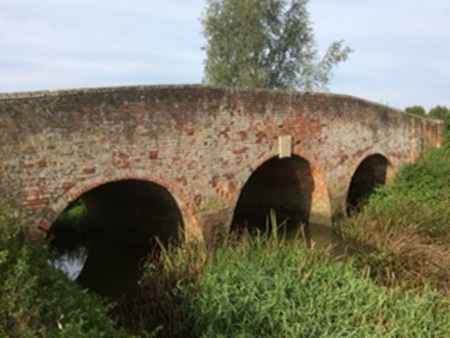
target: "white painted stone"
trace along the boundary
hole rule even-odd
[[[292,137],[289,135],[283,135],[278,137],[278,142],[279,148],[278,152],[279,154],[279,158],[284,158],[293,156],[292,155]]]

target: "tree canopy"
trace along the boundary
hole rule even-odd
[[[445,121],[446,122],[450,122],[450,111],[447,107],[438,105],[429,110],[428,115],[431,118],[440,119]]]
[[[411,114],[417,115],[420,116],[424,116],[426,115],[426,111],[425,110],[422,106],[418,105],[414,105],[406,108],[405,111]]]
[[[207,54],[204,70],[204,81],[211,84],[255,88],[286,89],[299,89],[312,90],[325,88],[332,76],[332,70],[334,66],[347,59],[351,49],[343,45],[343,41],[338,41],[331,44],[323,57],[319,57],[307,9],[307,0],[207,0],[206,10],[202,16],[203,32],[207,42],[204,48]]]

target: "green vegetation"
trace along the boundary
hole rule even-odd
[[[181,290],[181,309],[193,325],[193,332],[195,337],[324,337],[353,336],[357,337],[380,336],[387,337],[392,336],[449,335],[450,331],[448,312],[450,304],[446,301],[440,301],[437,295],[428,291],[418,295],[378,286],[353,265],[353,261],[335,262],[322,252],[310,251],[299,242],[293,243],[260,237],[256,237],[231,246],[218,249],[213,259],[207,262],[200,278]]]
[[[427,116],[434,119],[439,119],[444,121],[445,122],[447,134],[450,130],[450,111],[447,107],[438,105],[430,109]]]
[[[446,123],[446,132],[444,145],[440,148],[426,149],[416,163],[405,166],[390,184],[379,188],[371,198],[369,203],[360,214],[337,224],[337,229],[352,247],[362,266],[370,268],[371,274],[377,281],[389,286],[396,286],[421,290],[428,284],[449,294],[450,290],[450,143],[448,138],[450,117],[450,110],[439,106],[429,111],[428,115],[443,119]]]
[[[416,105],[415,106],[411,106],[406,108],[405,111],[411,114],[417,115],[420,116],[424,116],[426,115],[426,111],[425,110],[422,106]]]
[[[93,225],[95,223],[88,219],[88,215],[87,210],[81,198],[79,198],[72,203],[61,213],[58,216],[51,228],[52,240],[52,245],[62,254],[72,254],[77,251],[80,247],[86,246],[92,233],[96,230]]]
[[[202,18],[203,28],[203,33],[207,41],[205,48],[207,55],[204,71],[205,82],[220,85],[253,88],[289,89],[301,88],[308,90],[325,87],[331,78],[333,67],[339,63],[346,60],[351,51],[350,47],[344,47],[342,41],[332,43],[323,57],[319,58],[309,17],[306,7],[308,0],[208,0],[205,13]]]
[[[387,288],[373,283],[367,270],[358,269],[359,260],[334,261],[321,251],[308,250],[301,241],[287,242],[273,236],[247,236],[221,244],[213,254],[197,243],[187,243],[181,247],[165,249],[159,260],[148,262],[139,295],[118,304],[113,311],[94,295],[85,292],[48,264],[47,259],[51,256],[44,246],[27,241],[10,209],[2,204],[2,214],[1,295],[0,316],[1,330],[11,337],[50,336],[105,336],[112,337],[129,336],[194,337],[259,336],[263,337],[390,336],[446,336],[450,334],[450,301],[441,295],[426,288],[417,293],[398,287]],[[128,332],[116,329],[117,325],[127,328]]]
[[[404,287],[423,288],[427,283],[450,292],[450,261],[450,147],[446,146],[441,149],[427,149],[416,164],[406,166],[391,184],[379,188],[361,213],[338,224],[338,229],[348,243],[361,243],[353,246],[363,266],[370,267],[372,275],[378,280],[387,285],[400,285]]]
[[[276,227],[271,235],[242,236],[225,240],[212,252],[198,243],[189,243],[176,247],[163,248],[158,258],[148,262],[140,286],[140,293],[111,304],[82,289],[49,263],[56,255],[45,243],[33,243],[17,211],[0,201],[0,332],[7,337],[99,337],[157,336],[162,337],[325,337],[335,336],[386,337],[450,336],[450,144],[449,137],[440,149],[426,149],[417,163],[405,166],[392,182],[377,189],[360,213],[336,223],[336,229],[347,241],[351,255],[340,260],[331,258],[325,252],[307,248],[301,241],[286,241],[277,237]],[[84,206],[78,202],[71,206],[54,225],[69,246],[59,252],[69,252],[83,244],[89,237]],[[446,121],[449,114],[444,106],[432,113]],[[71,230],[83,236],[81,241],[71,243]],[[63,229],[68,223],[73,228],[65,235]]]
[[[95,295],[86,293],[76,284],[72,282],[61,272],[52,267],[48,262],[52,257],[45,245],[31,242],[16,211],[3,202],[0,202],[0,332],[7,337],[73,337],[88,336],[95,337],[102,336],[117,337],[124,336],[123,332],[115,328],[115,324],[107,315],[109,307]]]
[[[361,337],[428,336],[446,336],[450,334],[450,301],[441,295],[426,288],[417,293],[397,287],[388,288],[376,284],[370,277],[368,272],[359,269],[356,260],[334,261],[324,251],[309,250],[299,241],[284,241],[272,236],[256,235],[230,241],[219,246],[213,254],[208,254],[204,248],[193,243],[166,251],[160,261],[149,263],[142,284],[142,294],[128,306],[122,306],[122,322],[134,327],[134,333],[155,332],[162,337],[314,337],[349,336]]]

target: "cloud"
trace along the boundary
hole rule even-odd
[[[438,103],[450,106],[449,87],[450,67],[448,61],[450,57],[450,22],[448,18],[450,11],[450,2],[434,0],[424,2],[400,0],[395,1],[383,0],[368,0],[363,2],[355,0],[340,1],[325,0],[310,2],[312,20],[315,22],[314,30],[321,47],[325,48],[331,41],[343,38],[355,51],[346,63],[338,67],[335,72],[335,77],[331,85],[331,90],[360,95],[371,100],[388,102],[392,105],[402,108],[408,105],[421,104],[428,108]]]
[[[199,82],[201,78],[202,62],[203,55],[200,49],[201,43],[199,16],[201,11],[198,0],[196,6],[192,6],[193,1],[134,1],[132,5],[123,1],[78,1],[69,3],[49,0],[36,0],[29,4],[21,0],[0,3],[0,31],[8,33],[0,35],[0,79],[0,91],[29,90],[62,87],[69,87],[161,82],[165,80],[171,82]]]
[[[0,0],[0,91],[38,90],[47,88],[136,84],[201,82],[205,53],[199,49],[204,43],[199,19],[207,0],[136,0],[132,1],[114,0],[74,0],[70,1],[52,0]],[[319,0],[311,0],[309,4],[310,16],[321,52],[332,42],[342,39],[355,50],[348,61],[338,66],[330,86],[331,91],[340,92],[390,104],[400,108],[418,103],[428,107],[438,104],[449,105],[450,61],[450,2],[441,0],[414,1],[406,0]]]

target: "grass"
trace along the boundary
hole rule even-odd
[[[417,163],[405,166],[391,183],[378,189],[362,212],[337,224],[337,229],[348,242],[361,244],[353,247],[362,268],[369,268],[374,279],[388,286],[400,286],[406,289],[420,290],[428,285],[450,294],[450,147],[448,143],[439,149],[427,149]]]
[[[417,293],[394,287],[389,288],[375,284],[367,270],[361,270],[357,259],[333,261],[325,252],[307,249],[302,241],[286,241],[277,237],[275,230],[272,236],[257,235],[224,241],[213,253],[198,243],[186,243],[181,246],[164,249],[158,260],[148,262],[141,284],[141,293],[136,297],[125,300],[112,309],[97,297],[82,290],[46,262],[50,254],[43,246],[28,242],[22,234],[20,222],[13,215],[12,211],[2,206],[2,215],[8,215],[0,219],[2,234],[0,297],[0,330],[10,337],[48,336],[52,337],[85,336],[129,337],[134,335],[146,337],[320,337],[340,336],[391,337],[450,336],[450,300],[437,292],[425,288]]]
[[[326,252],[306,248],[302,241],[287,241],[277,237],[277,230],[269,236],[260,234],[224,240],[212,251],[197,242],[164,249],[158,259],[147,262],[139,294],[112,305],[83,290],[47,263],[53,254],[45,245],[30,242],[22,221],[15,210],[0,201],[0,332],[7,337],[81,337],[85,336],[130,337],[361,337],[450,337],[450,147],[447,142],[441,149],[427,149],[417,163],[404,167],[391,183],[377,189],[361,212],[336,224],[336,228],[350,245],[354,254],[345,260],[332,260]],[[81,205],[74,205],[58,222],[69,224],[79,233],[88,234],[90,230],[84,228],[86,214]],[[81,242],[71,242],[70,233],[66,233],[65,240],[73,247],[79,247],[88,236],[83,237]]]
[[[175,272],[177,283],[164,293],[174,302],[176,311],[171,313],[164,325],[159,328],[161,336],[168,336],[165,330],[169,329],[173,336],[194,337],[314,337],[349,336],[359,337],[430,336],[450,336],[450,302],[438,293],[425,289],[419,293],[405,292],[400,288],[388,288],[378,285],[365,273],[360,270],[353,259],[346,261],[334,261],[321,251],[309,251],[302,242],[288,242],[272,237],[256,236],[221,245],[209,259],[204,251],[191,250],[186,247],[176,249],[165,257],[164,270],[149,270],[144,280],[157,290],[162,276],[169,276]],[[197,251],[195,255],[188,254]]]

